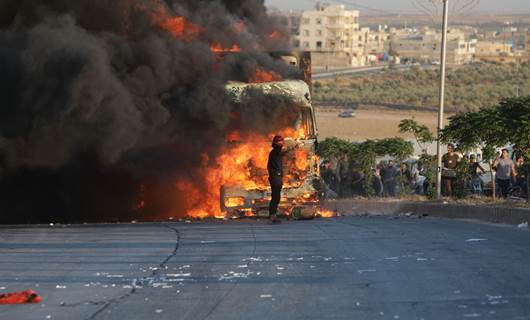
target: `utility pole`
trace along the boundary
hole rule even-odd
[[[436,188],[436,193],[437,199],[441,199],[441,193],[442,161],[442,157],[441,142],[440,138],[441,132],[444,126],[444,111],[445,89],[445,82],[446,60],[447,41],[448,23],[449,0],[443,0],[443,15],[442,36],[440,72],[440,88],[438,121],[437,144],[437,165]]]

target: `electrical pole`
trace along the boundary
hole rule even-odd
[[[438,121],[437,144],[437,165],[436,188],[436,193],[437,199],[441,199],[441,194],[442,160],[441,142],[440,139],[441,131],[444,126],[444,111],[445,89],[445,82],[446,60],[447,41],[448,23],[449,0],[443,0],[443,14],[442,37],[440,72],[440,88]]]

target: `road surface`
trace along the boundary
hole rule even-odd
[[[374,66],[354,68],[336,69],[338,70],[322,71],[313,73],[312,78],[314,80],[319,80],[332,79],[338,76],[345,76],[361,74],[368,74],[377,73],[384,70],[390,66],[384,65]],[[410,69],[413,65],[403,65],[399,64],[394,66],[392,70],[401,70],[401,71]],[[435,69],[440,67],[430,65],[418,65],[422,69]]]
[[[0,305],[0,319],[316,319],[530,319],[530,231],[511,227],[452,220],[379,217],[341,217],[308,221],[291,221],[278,225],[269,225],[262,221],[250,220],[165,223],[27,227],[23,226],[0,227],[0,293],[33,288],[42,295],[43,303],[32,305]]]

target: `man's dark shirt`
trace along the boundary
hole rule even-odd
[[[280,148],[273,148],[269,154],[268,163],[267,167],[268,171],[269,177],[282,177],[283,175],[282,157],[282,153]]]
[[[448,153],[446,153],[443,157],[442,159],[444,167],[448,169],[456,169],[458,164],[459,157],[458,154],[454,153],[451,155]]]

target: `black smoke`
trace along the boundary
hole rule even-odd
[[[284,75],[289,71],[279,62],[271,58],[265,51],[286,47],[285,41],[269,38],[270,33],[283,29],[267,13],[262,0],[164,1],[160,0],[0,0],[0,222],[73,222],[129,219],[181,214],[172,185],[177,177],[196,170],[202,154],[215,155],[229,127],[233,107],[223,91],[227,80],[247,80],[257,67]],[[190,38],[179,38],[159,26],[160,19],[183,16],[190,22],[200,26],[202,31]],[[242,126],[248,129],[261,128],[269,113],[259,104],[238,111],[243,119]],[[243,49],[241,54],[215,54],[209,49],[213,42],[228,48],[237,43]],[[234,24],[243,21],[246,29],[239,32],[234,31]],[[138,206],[138,198],[146,199],[146,206]],[[282,113],[273,109],[270,118]],[[281,108],[282,102],[272,105]]]

